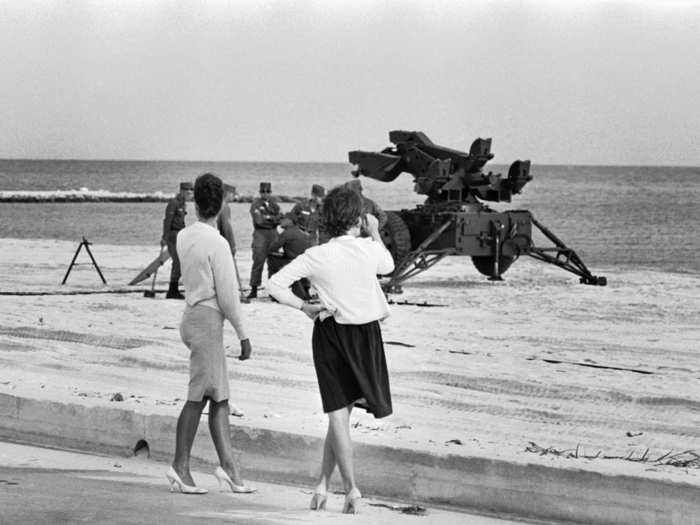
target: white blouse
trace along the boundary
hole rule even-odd
[[[389,314],[388,304],[377,279],[376,275],[390,273],[394,268],[393,258],[383,244],[368,238],[362,238],[348,235],[333,238],[327,243],[309,248],[268,280],[268,290],[271,295],[281,302],[301,308],[303,301],[294,295],[289,288],[295,281],[307,277],[317,292],[322,306],[331,313],[339,324],[362,324],[386,318]]]
[[[217,229],[201,221],[197,221],[179,232],[177,236],[176,247],[180,261],[185,292],[185,301],[189,306],[202,305],[212,308],[221,312],[234,328],[240,340],[248,338],[244,328],[238,291],[239,287],[236,276],[231,251],[228,243]]]

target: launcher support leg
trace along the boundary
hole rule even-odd
[[[492,234],[494,250],[494,262],[492,275],[488,280],[495,281],[502,281],[500,268],[501,246],[501,239],[504,226],[500,221],[491,221]]]
[[[550,248],[543,248],[532,246],[527,254],[532,257],[557,266],[574,274],[579,276],[582,284],[605,286],[607,284],[607,280],[605,276],[597,276],[593,275],[573,249],[568,248],[561,240],[532,216],[532,224],[538,228],[555,246]],[[556,255],[550,255],[550,252]]]
[[[413,276],[431,267],[448,254],[454,253],[454,250],[445,250],[429,251],[428,248],[443,232],[453,224],[452,219],[444,223],[421,243],[418,247],[407,255],[399,262],[395,265],[395,269],[392,273],[389,281],[382,286],[386,293],[402,293],[401,283]]]

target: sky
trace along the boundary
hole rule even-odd
[[[0,158],[58,158],[235,161],[317,161],[346,162],[349,149],[380,150],[388,145],[388,131],[396,129],[423,131],[436,143],[465,151],[476,137],[492,137],[496,164],[525,158],[539,164],[592,164],[700,166],[700,0],[561,1],[317,0],[266,1],[0,0]]]

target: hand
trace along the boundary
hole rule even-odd
[[[365,231],[371,235],[374,233],[379,233],[379,220],[375,216],[370,213],[366,213],[364,217],[364,225]]]
[[[237,359],[242,361],[250,358],[252,352],[252,348],[249,339],[245,339],[240,341],[241,352]]]
[[[364,214],[364,229],[373,239],[377,240],[381,240],[381,237],[379,233],[379,224],[378,220],[374,215],[370,214]]]
[[[302,305],[301,309],[310,319],[315,320],[318,315],[324,310],[323,306],[319,304],[315,304],[304,302]]]

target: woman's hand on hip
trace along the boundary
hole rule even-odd
[[[252,348],[249,339],[245,339],[240,341],[241,352],[238,358],[240,360],[246,360],[250,358],[252,352]]]
[[[301,309],[310,319],[315,320],[318,316],[325,308],[320,304],[315,304],[304,302],[302,305]]]

